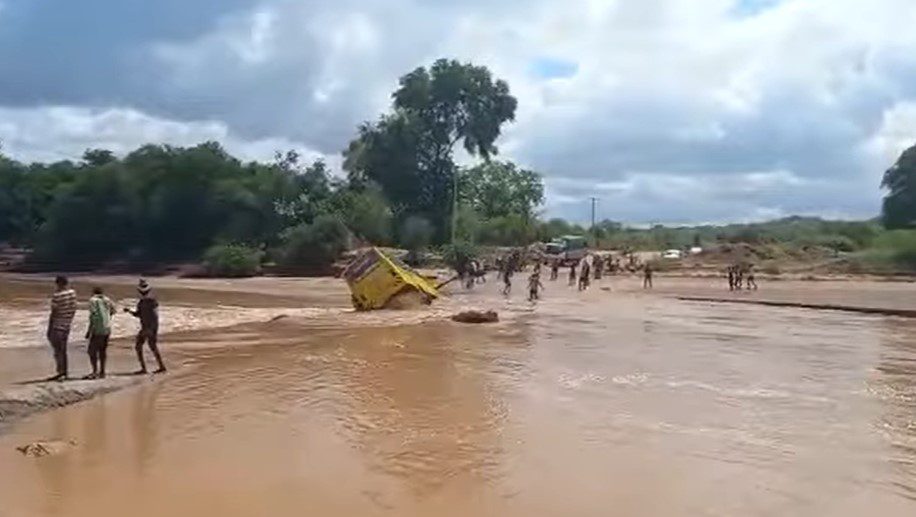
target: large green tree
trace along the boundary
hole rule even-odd
[[[393,94],[393,113],[382,116],[378,123],[361,125],[358,135],[345,152],[344,167],[353,183],[371,180],[379,185],[392,204],[400,219],[412,214],[424,217],[433,223],[440,241],[447,235],[448,221],[452,208],[453,187],[457,170],[454,160],[454,150],[459,143],[469,155],[488,159],[499,152],[495,144],[504,123],[514,120],[517,103],[505,81],[494,80],[488,68],[441,58],[429,68],[420,67],[402,77],[398,88]]]
[[[916,144],[903,152],[894,165],[885,172],[881,184],[888,192],[883,201],[882,214],[882,222],[888,229],[910,228],[916,225]]]
[[[486,161],[478,165],[463,170],[459,177],[459,198],[462,204],[469,206],[486,219],[518,214],[527,220],[532,220],[538,207],[544,202],[544,188],[541,176],[536,172],[518,167],[513,162]]]

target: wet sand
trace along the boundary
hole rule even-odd
[[[545,300],[535,305],[523,301],[522,277],[510,302],[497,295],[495,282],[439,302],[430,310],[355,314],[336,304],[320,305],[323,288],[335,300],[342,285],[317,284],[300,306],[226,306],[236,316],[207,319],[209,327],[180,330],[164,340],[167,354],[187,364],[185,373],[28,418],[0,435],[0,515],[302,515],[654,515],[909,516],[916,512],[916,354],[916,320],[828,311],[678,301],[679,293],[723,293],[715,281],[661,278],[654,293],[643,293],[636,279],[611,279],[579,294],[559,282],[546,282]],[[908,284],[821,282],[803,285],[775,282],[742,297],[779,297],[905,306],[914,289]],[[78,446],[58,457],[26,458],[14,446],[39,439],[73,439]],[[503,319],[496,325],[470,326],[445,321],[447,314],[464,307],[496,308]],[[271,278],[251,286],[269,298]],[[199,299],[188,311],[210,309]],[[266,323],[271,310],[287,316]],[[296,297],[287,283],[283,295]]]

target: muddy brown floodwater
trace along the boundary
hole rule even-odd
[[[439,302],[430,310],[354,314],[339,302],[346,299],[342,287],[305,281],[280,284],[285,300],[271,298],[270,280],[238,285],[246,302],[212,307],[205,293],[185,294],[188,309],[210,315],[198,330],[179,329],[164,340],[167,353],[181,351],[185,366],[162,380],[28,418],[0,435],[0,516],[218,515],[579,516],[914,516],[916,506],[916,320],[839,312],[679,301],[668,294],[718,289],[702,281],[656,280],[660,292],[646,295],[633,288],[637,280],[612,280],[582,295],[551,281],[537,306],[523,301],[522,279],[509,303],[499,296],[494,282]],[[855,298],[856,292],[902,304],[916,291],[900,284],[785,284],[773,289],[780,296]],[[503,321],[491,326],[465,326],[443,318],[462,306],[499,309]],[[38,439],[76,440],[75,448],[58,456],[29,459],[14,447]],[[173,294],[215,286],[175,282]],[[36,309],[24,301],[12,308],[25,314]],[[289,317],[264,323],[273,310]],[[13,324],[5,319],[0,328],[11,335]],[[294,302],[296,290],[311,293]]]

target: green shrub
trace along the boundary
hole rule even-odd
[[[218,244],[212,246],[205,251],[202,261],[208,275],[220,277],[247,277],[257,275],[260,271],[261,258],[263,254],[260,250],[243,245],[235,244]]]
[[[282,268],[311,271],[323,271],[328,269],[347,247],[348,233],[347,229],[341,221],[335,217],[326,215],[320,215],[310,224],[304,223],[284,231],[282,247],[277,257]]]
[[[515,214],[511,214],[506,216],[496,217],[482,222],[479,229],[479,241],[490,245],[511,246],[520,246],[525,245],[536,239],[536,228],[525,217]]]
[[[905,267],[909,269],[916,268],[916,231],[912,230],[895,230],[885,232],[877,237],[873,243],[873,248],[867,257],[873,261],[877,261],[888,260],[898,266]]]
[[[392,212],[383,195],[378,189],[373,187],[359,191],[345,190],[336,193],[328,208],[342,220],[351,232],[360,238],[375,245],[389,245],[392,237]]]
[[[470,261],[476,259],[478,252],[476,248],[472,243],[465,241],[456,241],[455,243],[444,246],[442,250],[442,255],[445,262],[448,266],[457,271],[461,271],[466,270]]]
[[[761,272],[768,275],[779,275],[781,272],[780,268],[775,263],[766,264],[761,267]]]
[[[425,218],[418,216],[409,216],[402,223],[399,230],[399,242],[401,246],[408,250],[405,260],[408,264],[415,267],[420,265],[422,254],[422,250],[429,246],[434,234],[434,229],[431,223]]]

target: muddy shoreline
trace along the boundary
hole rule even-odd
[[[64,382],[42,382],[6,387],[0,391],[0,434],[20,420],[37,413],[48,411],[84,401],[116,391],[149,383],[162,381],[166,377],[156,378],[146,375],[141,376],[121,374],[98,380],[71,380]]]

